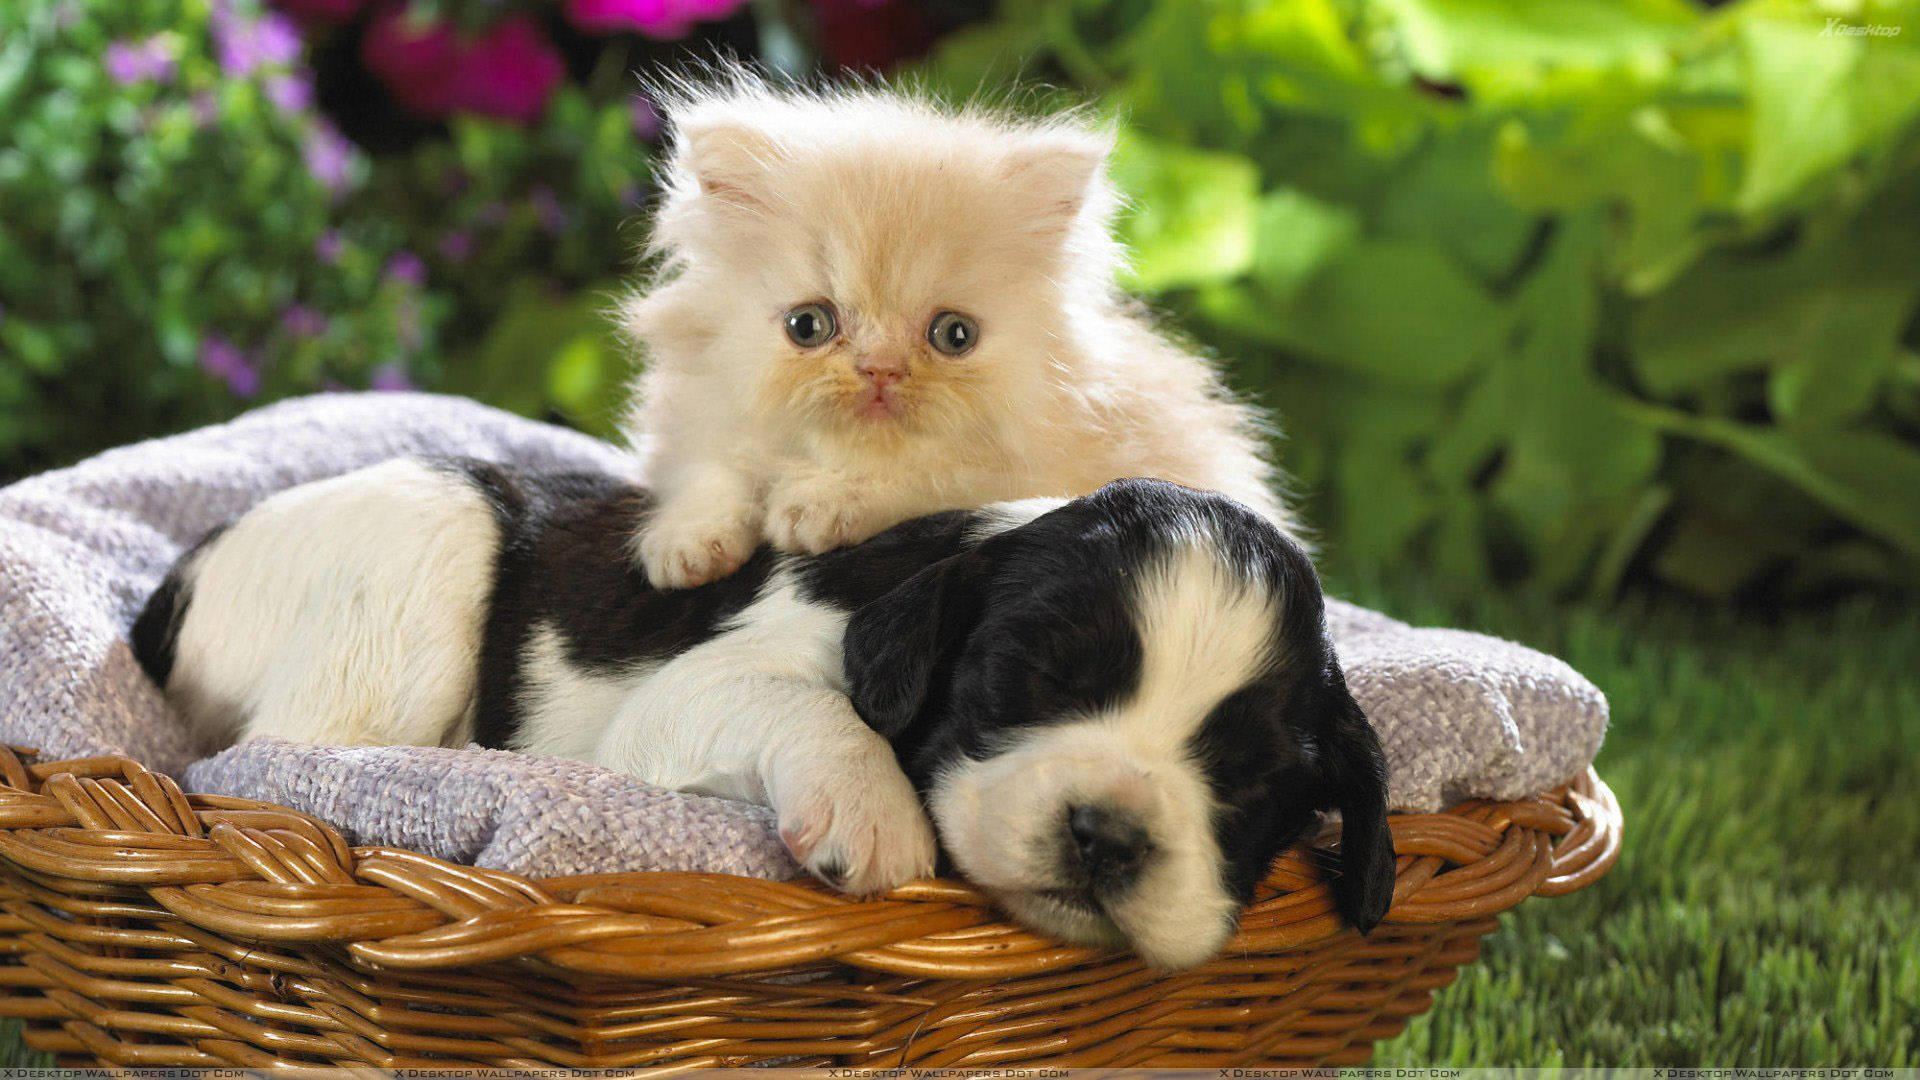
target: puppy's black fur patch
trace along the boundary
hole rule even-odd
[[[190,568],[196,556],[230,527],[222,523],[190,546],[175,562],[155,592],[149,597],[131,628],[130,639],[136,659],[150,679],[158,686],[165,687],[174,667],[179,632],[191,603],[192,594]]]
[[[641,662],[667,659],[711,638],[753,600],[774,566],[775,555],[764,547],[731,576],[695,589],[661,591],[650,586],[628,547],[653,505],[650,493],[613,476],[586,473],[531,473],[464,458],[437,463],[467,479],[488,502],[500,526],[495,578],[483,639],[474,739],[484,747],[510,747],[521,724],[520,702],[525,647],[534,628],[545,623],[557,630],[570,663],[594,673],[612,675]]]

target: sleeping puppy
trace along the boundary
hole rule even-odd
[[[879,892],[933,871],[938,840],[956,867],[1026,924],[1074,942],[1125,944],[1158,966],[1195,965],[1217,954],[1273,858],[1331,808],[1344,815],[1335,899],[1350,923],[1370,930],[1391,903],[1394,873],[1380,745],[1347,689],[1325,633],[1319,584],[1304,551],[1264,518],[1223,497],[1146,479],[1115,482],[1080,500],[1028,500],[913,519],[852,548],[802,558],[760,549],[737,574],[694,590],[655,591],[628,555],[628,540],[654,506],[650,493],[608,476],[532,474],[472,461],[400,459],[277,494],[185,553],[139,617],[132,635],[140,662],[208,745],[267,735],[322,744],[482,745],[585,760],[664,786],[770,804],[789,849],[811,873],[854,894]]]

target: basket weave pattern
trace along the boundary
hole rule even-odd
[[[172,780],[121,757],[35,763],[30,751],[0,750],[0,1014],[25,1018],[28,1045],[69,1061],[134,1066],[626,1067],[732,1065],[761,1061],[868,1067],[1050,1064],[1189,1067],[1361,1063],[1475,956],[1496,915],[1529,896],[1568,893],[1602,876],[1618,855],[1621,821],[1612,793],[1590,772],[1555,793],[1515,803],[1467,802],[1444,813],[1396,815],[1391,822],[1399,859],[1396,901],[1387,921],[1364,939],[1339,924],[1324,880],[1325,838],[1280,857],[1223,958],[1189,972],[1153,972],[1129,956],[1061,945],[1005,922],[979,893],[950,880],[916,883],[876,900],[850,900],[807,884],[685,873],[636,873],[532,880],[383,847],[352,847],[326,823],[284,807],[235,798],[184,794]]]

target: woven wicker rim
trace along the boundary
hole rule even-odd
[[[428,972],[524,959],[550,971],[679,980],[769,971],[827,960],[885,974],[950,979],[1000,979],[1027,976],[1102,957],[1101,951],[1063,945],[1007,922],[981,893],[949,879],[917,882],[871,901],[846,898],[811,884],[693,873],[644,872],[535,879],[454,864],[400,848],[350,846],[334,827],[290,808],[234,797],[185,794],[172,779],[119,756],[37,763],[31,749],[0,747],[0,852],[23,892],[114,898],[126,918],[170,919],[229,938],[294,945],[339,945],[366,967]],[[1391,816],[1399,870],[1389,923],[1442,923],[1491,916],[1532,895],[1557,895],[1580,889],[1605,874],[1620,853],[1621,815],[1610,789],[1590,770],[1555,792],[1513,802],[1468,801],[1440,813]],[[1220,962],[1304,946],[1352,932],[1336,917],[1326,879],[1333,837],[1324,834],[1278,858]]]

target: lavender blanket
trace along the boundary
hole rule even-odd
[[[456,453],[530,466],[631,471],[630,457],[593,439],[455,399],[431,396],[337,394],[283,402],[221,426],[124,448],[0,489],[0,741],[36,747],[51,758],[121,753],[179,777],[190,790],[246,796],[296,807],[337,824],[355,843],[401,845],[453,860],[534,875],[653,869],[708,871],[778,878],[797,874],[762,807],[662,790],[591,765],[474,748],[317,748],[267,739],[226,749],[194,747],[136,663],[124,634],[145,598],[185,544],[277,490],[406,453]],[[1556,785],[1588,765],[1604,733],[1608,712],[1601,693],[1562,662],[1510,643],[1461,631],[1418,629],[1336,600],[1329,607],[1331,626],[1354,693],[1380,732],[1392,772],[1391,801],[1398,809],[1431,810],[1468,796],[1517,797]]]

